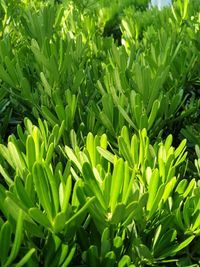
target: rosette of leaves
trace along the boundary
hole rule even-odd
[[[1,185],[0,196],[1,202],[0,209],[3,216],[1,221],[2,229],[1,243],[6,245],[5,257],[2,259],[4,266],[9,266],[10,262],[21,258],[21,254],[35,266],[39,263],[49,267],[50,261],[52,266],[67,266],[71,261],[76,250],[75,235],[77,230],[82,224],[88,212],[88,207],[94,200],[94,198],[87,198],[87,203],[83,205],[77,200],[77,192],[78,184],[73,182],[70,173],[70,162],[63,164],[59,161],[58,153],[56,151],[58,147],[58,143],[64,129],[64,121],[61,126],[55,125],[52,132],[49,131],[47,122],[39,120],[39,127],[34,126],[29,119],[25,119],[25,131],[22,130],[21,126],[18,126],[18,138],[13,135],[9,137],[7,146],[2,144],[0,146],[0,155],[1,159],[0,172],[4,180],[4,185]],[[18,220],[19,213],[20,215],[20,230],[17,229],[15,234],[14,227]],[[12,232],[17,240],[17,249],[10,238]],[[31,251],[23,248],[27,242]],[[9,256],[8,263],[4,260]]]
[[[112,150],[106,141],[104,145],[102,140],[106,140],[104,135],[100,138],[91,134],[87,136],[86,147],[82,151],[76,146],[74,151],[66,146],[65,151],[67,155],[73,162],[71,171],[74,178],[83,177],[79,182],[80,187],[78,188],[77,197],[81,203],[86,203],[86,197],[96,196],[96,198],[89,208],[89,215],[85,231],[89,231],[90,227],[97,230],[101,235],[107,228],[113,233],[121,233],[125,233],[124,240],[127,244],[125,250],[127,255],[129,255],[133,264],[145,265],[160,264],[166,262],[173,264],[181,259],[182,255],[186,256],[188,247],[194,243],[193,241],[199,230],[198,217],[199,213],[197,199],[192,203],[194,191],[198,196],[198,186],[194,180],[188,183],[186,179],[181,179],[182,172],[180,166],[184,164],[187,155],[186,148],[186,140],[183,140],[179,146],[175,149],[172,145],[172,135],[168,136],[165,142],[157,143],[151,146],[145,129],[140,132],[139,136],[135,135],[130,139],[128,129],[124,128],[118,140],[119,151]],[[88,261],[89,253],[94,253],[94,260],[100,257],[98,253],[99,249],[88,236],[88,244],[84,256]],[[184,217],[182,210],[182,205],[187,207],[188,198],[191,198],[190,206],[191,218],[185,226],[182,222],[182,216]],[[105,165],[105,160],[109,163]]]

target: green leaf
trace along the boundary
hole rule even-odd
[[[175,214],[177,223],[179,228],[183,231],[185,231],[185,227],[186,228],[183,223],[182,215],[183,213],[181,209],[182,208],[181,205],[181,203],[179,207],[176,211]]]
[[[123,137],[119,137],[118,141],[119,145],[119,150],[120,150],[122,155],[125,159],[126,160],[127,160],[130,166],[131,167],[135,166],[134,165],[133,159],[131,153],[130,148],[124,140]]]
[[[6,191],[6,197],[4,201],[4,204],[6,208],[14,219],[17,220],[18,216],[19,213],[21,209],[26,213],[27,213],[27,208],[19,199],[15,194],[10,191]]]
[[[169,114],[171,115],[175,114],[176,111],[181,102],[181,101],[183,94],[183,90],[180,90],[178,94],[175,94],[172,98],[171,104],[170,105]]]
[[[194,179],[192,179],[189,184],[187,188],[183,194],[183,198],[186,198],[193,190],[196,184],[196,180]]]
[[[129,125],[135,129],[136,131],[137,129],[137,127],[136,126],[131,119],[126,111],[119,105],[118,104],[118,108],[120,112],[124,118],[129,124]]]
[[[7,68],[8,73],[13,82],[14,85],[15,83],[15,88],[18,84],[18,81],[16,73],[16,69],[14,65],[14,60],[11,61],[8,56],[5,56],[4,60]]]
[[[21,88],[21,93],[22,97],[23,97],[28,100],[30,101],[31,99],[33,102],[31,92],[31,87],[29,81],[26,77],[22,77],[19,81],[20,81],[20,85],[22,89]]]
[[[61,123],[64,119],[65,121],[65,111],[63,103],[58,104],[60,105],[57,104],[55,107],[55,110],[58,117]]]
[[[15,179],[15,187],[18,195],[21,200],[26,207],[29,208],[33,207],[34,205],[28,194],[23,185],[22,182],[21,178],[18,176],[16,176]]]
[[[0,68],[0,79],[2,80],[12,87],[15,88],[15,84],[12,80],[8,73],[7,72],[3,67],[1,63]]]
[[[112,251],[110,251],[105,255],[105,259],[104,257],[102,265],[106,267],[114,267],[116,262],[116,256],[114,252]]]
[[[4,266],[6,267],[10,266],[10,264],[14,261],[17,256],[18,252],[20,248],[23,234],[23,214],[21,209],[18,215],[16,230],[15,235],[14,241],[9,258],[7,260]]]
[[[191,212],[191,206],[190,208],[191,202],[189,198],[187,198],[183,206],[183,211],[182,211],[184,222],[187,228],[189,228],[191,223],[191,213],[193,210]]]
[[[147,209],[149,212],[152,208],[154,204],[154,202],[159,186],[161,182],[161,178],[160,178],[158,169],[156,167],[153,172],[151,176],[148,190],[149,195],[147,205]]]
[[[160,105],[160,101],[156,99],[153,104],[150,115],[149,114],[148,123],[148,130],[151,128],[154,122],[157,115],[157,113],[159,109]]]
[[[76,251],[76,245],[74,245],[71,250],[66,259],[61,266],[62,267],[67,267],[69,265],[73,258]]]
[[[101,239],[101,257],[104,258],[107,253],[111,250],[111,245],[112,247],[110,236],[110,230],[109,228],[105,228],[102,234]]]
[[[176,159],[184,150],[185,150],[187,141],[185,138],[183,141],[182,139],[182,141],[178,147],[175,151],[174,154]]]
[[[164,148],[165,146],[166,153],[168,153],[168,151],[170,148],[172,144],[173,138],[174,137],[170,134],[171,135],[168,135],[165,141]]]
[[[154,213],[156,212],[162,198],[164,192],[165,186],[165,184],[162,184],[157,191],[156,195],[153,202],[153,205],[152,205],[148,215],[148,218],[151,218]]]
[[[107,207],[109,206],[110,196],[111,185],[112,181],[112,177],[110,173],[107,173],[104,178],[102,183],[103,195],[105,202],[105,203]]]
[[[117,160],[116,164],[115,164],[113,173],[112,178],[111,190],[110,197],[110,204],[111,212],[113,213],[117,203],[118,198],[121,193],[123,180],[124,168],[124,161],[122,159],[118,159],[120,160]]]
[[[193,231],[194,231],[198,228],[200,227],[200,214],[199,214],[196,219],[191,229]]]
[[[100,155],[110,162],[113,163],[114,163],[114,155],[112,153],[105,149],[99,146],[97,146],[97,150],[100,154]]]
[[[21,175],[23,171],[26,167],[26,165],[22,156],[21,151],[19,151],[19,150],[13,142],[8,142],[8,149],[10,153],[10,157],[11,157],[13,164],[21,173]]]
[[[62,212],[61,212],[57,214],[54,220],[53,225],[53,230],[55,234],[61,232],[63,229],[65,225],[67,216],[66,217],[66,213]]]
[[[157,228],[155,234],[153,238],[153,241],[152,250],[155,251],[155,248],[158,243],[159,242],[162,229],[162,225],[160,224]]]
[[[83,170],[83,175],[85,183],[88,185],[93,192],[95,197],[97,198],[100,204],[103,208],[105,210],[106,210],[106,206],[101,189],[101,188],[98,182],[95,177],[90,165],[88,164],[90,163],[85,162],[83,165],[82,172]]]
[[[129,256],[128,255],[124,255],[121,259],[118,264],[118,267],[126,267],[130,266],[131,260]]]
[[[131,152],[133,159],[135,165],[139,163],[139,144],[138,137],[135,135],[134,134],[131,140]]]
[[[174,255],[178,252],[186,247],[192,242],[195,237],[194,235],[193,235],[189,237],[179,244],[175,245],[170,248],[167,249],[165,253],[164,251],[162,255],[160,255],[159,259],[163,259]]]
[[[94,245],[93,245],[89,247],[88,252],[88,266],[99,266],[99,259],[97,247]]]
[[[113,126],[113,125],[107,116],[104,112],[100,112],[99,115],[100,118],[103,124],[110,132],[114,137],[115,135],[116,134],[114,129]]]
[[[1,154],[13,169],[14,169],[14,165],[12,159],[10,155],[10,152],[8,148],[1,144],[0,145],[0,152]]]
[[[114,109],[113,105],[113,101],[111,95],[107,94],[104,94],[102,98],[103,109],[110,122],[113,123],[113,109]]]
[[[93,198],[87,198],[87,200],[86,204],[71,217],[65,224],[65,233],[66,237],[73,237],[74,234],[77,229],[79,228],[83,221],[87,212],[89,207],[95,199],[95,197],[91,197]]]
[[[122,203],[126,204],[127,197],[127,193],[129,193],[129,188],[131,181],[132,183],[131,175],[135,174],[134,173],[134,171],[132,172],[131,173],[130,168],[128,162],[125,162],[124,165],[124,175],[123,188],[122,195],[121,200],[122,198]]]
[[[6,221],[1,228],[0,233],[0,246],[1,250],[0,257],[1,265],[4,266],[4,264],[8,258],[8,254],[11,247],[11,239],[12,229],[10,224],[9,221]]]
[[[59,261],[59,266],[67,259],[67,255],[69,251],[69,245],[65,244],[62,244],[61,247],[61,254],[58,256],[60,256]]]
[[[89,153],[90,158],[92,166],[96,166],[96,147],[94,145],[94,135],[93,137],[92,133],[88,133],[86,140],[86,148]]]
[[[56,182],[55,177],[52,172],[48,164],[46,163],[43,165],[48,178],[49,184],[51,189],[52,195],[55,211],[55,213],[57,213],[59,209],[59,195],[57,186]]]
[[[67,210],[68,205],[72,190],[72,179],[70,175],[69,175],[67,179],[66,185],[64,186],[61,182],[59,192],[60,204],[62,212],[66,212]]]
[[[44,168],[42,165],[42,164],[36,162],[33,167],[33,178],[36,189],[37,194],[40,201],[42,205],[45,210],[50,221],[52,221],[52,209],[53,209],[52,205],[52,201],[50,193],[50,187],[47,178],[45,174]]]
[[[14,182],[13,181],[10,177],[6,169],[3,168],[1,164],[0,165],[0,172],[3,177],[4,178],[6,183],[10,186],[13,185]]]
[[[169,230],[165,232],[161,235],[160,235],[158,240],[157,241],[157,242],[154,247],[154,257],[160,257],[160,253],[161,255],[163,251],[166,250],[172,246],[172,243],[176,237],[177,233],[176,230],[172,229]]]
[[[35,207],[36,208],[30,208],[29,211],[30,216],[38,223],[42,225],[43,226],[48,229],[49,228],[51,228],[51,224],[47,217],[42,211]]]
[[[45,162],[47,165],[50,164],[51,161],[53,156],[54,150],[54,145],[52,142],[48,147],[47,153],[46,156]]]
[[[123,203],[127,204],[128,201],[130,196],[132,195],[132,187],[134,182],[135,176],[136,178],[135,170],[132,171],[134,172],[132,172],[130,180],[128,185],[126,193],[124,190],[126,188],[123,188],[124,193],[123,194]]]
[[[179,193],[177,194],[183,194],[185,191],[188,181],[185,179],[184,179],[180,181],[177,186],[175,191]]]
[[[26,141],[26,145],[27,159],[27,164],[30,171],[32,170],[32,167],[36,159],[35,148],[35,144],[32,136],[28,136]]]
[[[37,249],[33,248],[29,250],[21,260],[17,263],[16,263],[15,267],[21,267],[25,265],[36,251],[36,250]]]
[[[59,122],[57,118],[55,116],[46,106],[42,106],[41,109],[43,114],[50,124],[53,126],[56,124],[59,124]]]
[[[173,177],[165,186],[165,188],[162,199],[164,203],[166,202],[174,188],[176,183],[176,177]]]
[[[71,161],[75,163],[76,167],[78,168],[81,173],[82,171],[82,167],[79,161],[71,148],[67,146],[65,146],[65,151],[68,157]]]
[[[143,128],[147,129],[148,127],[148,119],[146,113],[143,112],[141,116],[140,117],[140,121],[139,128],[141,129],[145,129]]]
[[[147,261],[152,261],[153,258],[151,253],[147,246],[143,244],[139,244],[137,248],[139,252],[139,256],[141,259],[145,259]]]
[[[118,203],[116,206],[111,218],[110,223],[113,224],[118,224],[123,221],[124,217],[123,215],[125,214],[125,205],[121,203]]]

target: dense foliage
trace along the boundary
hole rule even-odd
[[[200,260],[200,92],[200,4],[198,0],[175,0],[173,4],[162,9],[150,8],[148,0],[115,0],[109,1],[77,0],[50,1],[32,0],[0,0],[0,263],[0,267],[23,266],[37,267],[94,266],[200,266]]]

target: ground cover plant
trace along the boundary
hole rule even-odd
[[[175,0],[172,5],[159,10],[155,7],[150,9],[149,1],[144,0],[108,1],[79,0],[45,1],[37,0],[28,1],[1,0],[0,5],[0,267],[15,266],[53,266],[57,267],[74,266],[137,266],[200,266],[200,133],[200,51],[200,2],[196,0]]]

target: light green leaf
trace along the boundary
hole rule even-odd
[[[59,212],[54,219],[53,226],[53,230],[55,234],[58,233],[62,231],[65,225],[67,216],[66,217],[66,213],[62,212]]]
[[[53,207],[52,206],[52,202],[49,183],[45,174],[45,171],[43,166],[42,165],[42,164],[36,162],[33,167],[33,179],[36,189],[37,194],[40,201],[42,205],[45,210],[50,221],[52,221],[52,211]]]
[[[17,263],[16,263],[15,267],[21,267],[25,265],[36,251],[36,250],[37,249],[33,248],[29,250],[21,260]]]
[[[30,216],[38,223],[42,225],[43,226],[48,229],[49,228],[51,228],[51,224],[47,217],[42,211],[35,207],[36,208],[30,208],[29,211]]]
[[[151,128],[154,122],[157,115],[157,113],[159,109],[160,105],[160,101],[156,99],[153,104],[150,115],[149,114],[148,123],[148,130]]]
[[[164,203],[166,202],[174,188],[176,183],[176,177],[173,177],[165,186],[165,188],[162,199]]]
[[[74,245],[71,250],[66,259],[61,266],[62,267],[67,267],[69,265],[73,258],[76,251],[76,245]]]
[[[152,208],[154,204],[154,202],[159,186],[161,182],[161,178],[160,178],[158,169],[156,167],[153,172],[151,176],[148,190],[149,195],[147,205],[147,209],[149,212]]]
[[[29,135],[26,140],[26,147],[27,157],[26,155],[27,159],[27,164],[30,171],[32,170],[32,167],[36,159],[35,148],[35,144],[32,136]]]
[[[82,171],[82,167],[79,161],[71,148],[67,146],[65,146],[65,151],[68,157],[71,161],[75,163],[76,167],[78,168],[81,173]]]
[[[16,147],[14,143],[10,142],[8,142],[8,149],[10,153],[10,156],[12,160],[14,166],[18,169],[19,169],[20,173],[22,174],[23,171],[26,167],[26,165],[22,156],[21,151]]]
[[[10,155],[10,153],[9,149],[5,146],[1,144],[0,145],[0,152],[1,154],[13,169],[14,169],[14,164]]]
[[[175,191],[179,193],[177,194],[183,194],[185,191],[188,181],[185,179],[184,179],[180,181],[177,186]]]
[[[186,146],[187,140],[185,139],[183,140],[182,141],[178,147],[175,151],[174,154],[175,154],[175,158],[177,158],[186,148]]]
[[[83,175],[85,182],[94,193],[94,195],[98,200],[100,204],[103,208],[105,210],[106,210],[106,206],[105,203],[101,189],[101,188],[95,177],[90,165],[87,162],[83,164],[83,170],[82,168],[83,174]]]
[[[200,214],[199,214],[196,219],[191,229],[193,231],[194,231],[198,228],[200,227]]]
[[[61,205],[61,208],[62,212],[66,212],[67,210],[68,205],[72,190],[72,179],[70,175],[69,175],[67,179],[67,181],[64,189],[63,190],[63,201]]]
[[[114,155],[112,153],[105,149],[99,146],[97,146],[97,150],[100,154],[100,155],[109,161],[109,162],[114,163]]]
[[[124,161],[122,159],[118,159],[120,160],[117,160],[116,164],[115,164],[113,173],[112,178],[111,190],[110,197],[110,204],[111,212],[113,213],[117,203],[118,199],[119,195],[120,196],[122,188],[124,173]]]
[[[125,267],[130,266],[131,260],[129,256],[128,255],[124,255],[120,260],[118,264],[118,267]]]
[[[47,165],[50,164],[51,161],[53,156],[54,150],[54,145],[52,142],[48,147],[47,154],[46,155],[45,162]]]
[[[92,133],[88,133],[86,140],[86,148],[89,153],[90,158],[92,166],[96,166],[96,147],[94,145],[94,137]]]
[[[194,188],[196,184],[196,180],[193,178],[190,182],[187,188],[183,194],[183,198],[185,198],[191,193]]]

